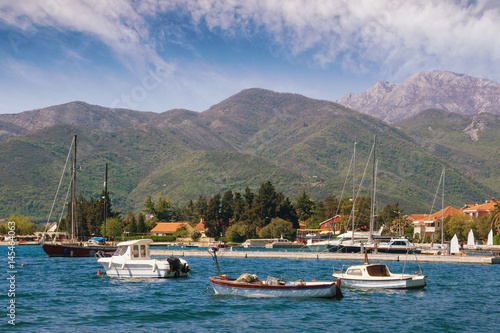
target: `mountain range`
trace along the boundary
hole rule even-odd
[[[488,113],[500,115],[500,84],[490,80],[470,77],[466,75],[443,71],[426,72],[416,73],[401,83],[397,84],[385,81],[379,81],[367,90],[359,94],[350,93],[337,100],[338,103],[353,109],[373,116],[389,123],[395,123],[415,115],[427,109],[437,109],[464,115],[473,115],[483,113]]]
[[[108,186],[115,209],[123,211],[140,211],[147,196],[164,196],[175,204],[184,204],[203,195],[208,197],[227,190],[243,191],[246,186],[256,192],[260,184],[269,180],[281,191],[293,200],[304,190],[316,201],[330,195],[347,197],[352,195],[347,175],[356,141],[356,184],[364,178],[360,195],[369,196],[369,171],[363,176],[374,137],[377,137],[376,155],[378,160],[377,187],[377,203],[379,210],[387,203],[399,203],[406,213],[430,212],[442,169],[446,168],[446,205],[460,206],[467,202],[479,202],[494,196],[500,186],[498,158],[500,116],[493,112],[467,115],[428,109],[391,124],[334,102],[308,98],[298,94],[280,93],[256,88],[242,91],[200,113],[182,109],[171,110],[159,113],[107,108],[82,102],[75,102],[14,114],[0,114],[0,217],[7,217],[11,214],[22,214],[35,221],[42,221],[48,217],[73,135],[78,134],[78,192],[95,198],[101,191],[104,178],[104,164],[109,162],[109,179]],[[62,197],[55,207],[62,207]]]

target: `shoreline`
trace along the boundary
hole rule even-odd
[[[302,252],[270,251],[218,251],[218,257],[245,258],[272,258],[295,259],[328,260],[357,260],[364,261],[365,254],[341,253]],[[369,261],[404,261],[407,259],[411,261],[441,263],[479,264],[500,264],[500,257],[486,256],[468,256],[464,255],[460,256],[450,255],[452,256],[440,255],[408,255],[382,254],[369,254]],[[208,251],[190,250],[165,250],[151,249],[151,256],[158,256],[196,257],[212,257]]]

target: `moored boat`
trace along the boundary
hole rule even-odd
[[[190,273],[191,269],[187,262],[181,258],[172,257],[165,259],[155,259],[150,257],[150,250],[149,245],[154,241],[150,239],[140,239],[119,243],[116,251],[112,257],[101,257],[99,252],[98,254],[99,258],[98,261],[104,268],[108,276],[115,277],[154,277],[158,278],[185,277]]]
[[[373,252],[393,254],[403,254],[407,253],[412,254],[417,254],[421,253],[421,250],[417,248],[412,244],[410,243],[408,239],[404,238],[395,238],[386,243],[374,243],[376,244],[368,249]]]
[[[108,256],[114,253],[116,246],[108,245],[105,242],[104,238],[92,238],[89,243],[78,242],[76,238],[76,232],[77,228],[76,223],[76,216],[77,212],[76,205],[76,172],[77,168],[76,164],[77,142],[77,135],[75,135],[71,146],[73,149],[72,174],[71,185],[71,194],[72,198],[71,203],[71,217],[69,229],[69,242],[48,242],[42,241],[41,247],[49,257],[94,257],[99,250],[104,256]],[[107,195],[106,180],[104,194],[107,199]],[[107,177],[107,163],[106,165],[106,179]],[[105,218],[104,220],[104,230],[105,228]]]
[[[77,243],[78,244],[66,243],[44,243],[42,247],[45,253],[50,257],[94,257],[99,251],[104,256],[110,256],[117,250],[116,246],[92,245],[83,244]]]
[[[249,282],[242,282],[237,279],[230,279],[223,275],[208,277],[216,294],[225,295],[232,295],[250,297],[309,297],[326,298],[341,297],[340,285],[340,281],[284,281],[269,277],[266,281],[256,280]]]
[[[218,276],[214,276],[208,277],[215,294],[226,295],[232,295],[250,297],[306,297],[329,298],[335,297],[342,298],[343,296],[340,289],[340,280],[334,281],[303,281],[302,279],[295,281],[286,281],[272,277],[269,277],[264,281],[259,280],[257,276],[252,274],[244,273],[237,279],[233,279],[221,274],[216,252],[219,250],[214,246],[209,251],[213,258],[217,266]]]
[[[397,274],[390,272],[389,268],[384,264],[377,263],[369,264],[367,259],[365,256],[365,263],[361,265],[354,265],[347,268],[345,272],[342,270],[338,272],[333,272],[332,276],[341,282],[342,286],[357,288],[376,289],[418,289],[426,287],[426,276],[419,273],[417,274]]]

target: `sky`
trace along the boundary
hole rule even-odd
[[[105,106],[145,111],[162,112],[176,108],[203,111],[246,88],[262,88],[280,92],[298,93],[308,97],[333,101],[348,93],[361,93],[380,80],[399,83],[414,73],[433,70],[445,70],[500,82],[500,1],[496,0],[259,0],[153,0],[137,1],[115,0],[0,0],[0,113],[9,114],[76,101]]]

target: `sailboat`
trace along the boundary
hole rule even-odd
[[[45,242],[42,244],[42,248],[45,252],[45,253],[51,257],[94,257],[99,252],[105,256],[111,256],[116,251],[117,247],[113,246],[99,245],[91,243],[86,243],[78,242],[76,238],[76,164],[77,142],[77,135],[75,135],[72,143],[73,147],[73,159],[71,189],[72,193],[71,212],[71,223],[69,232],[70,236],[69,242],[55,242],[49,243]]]

